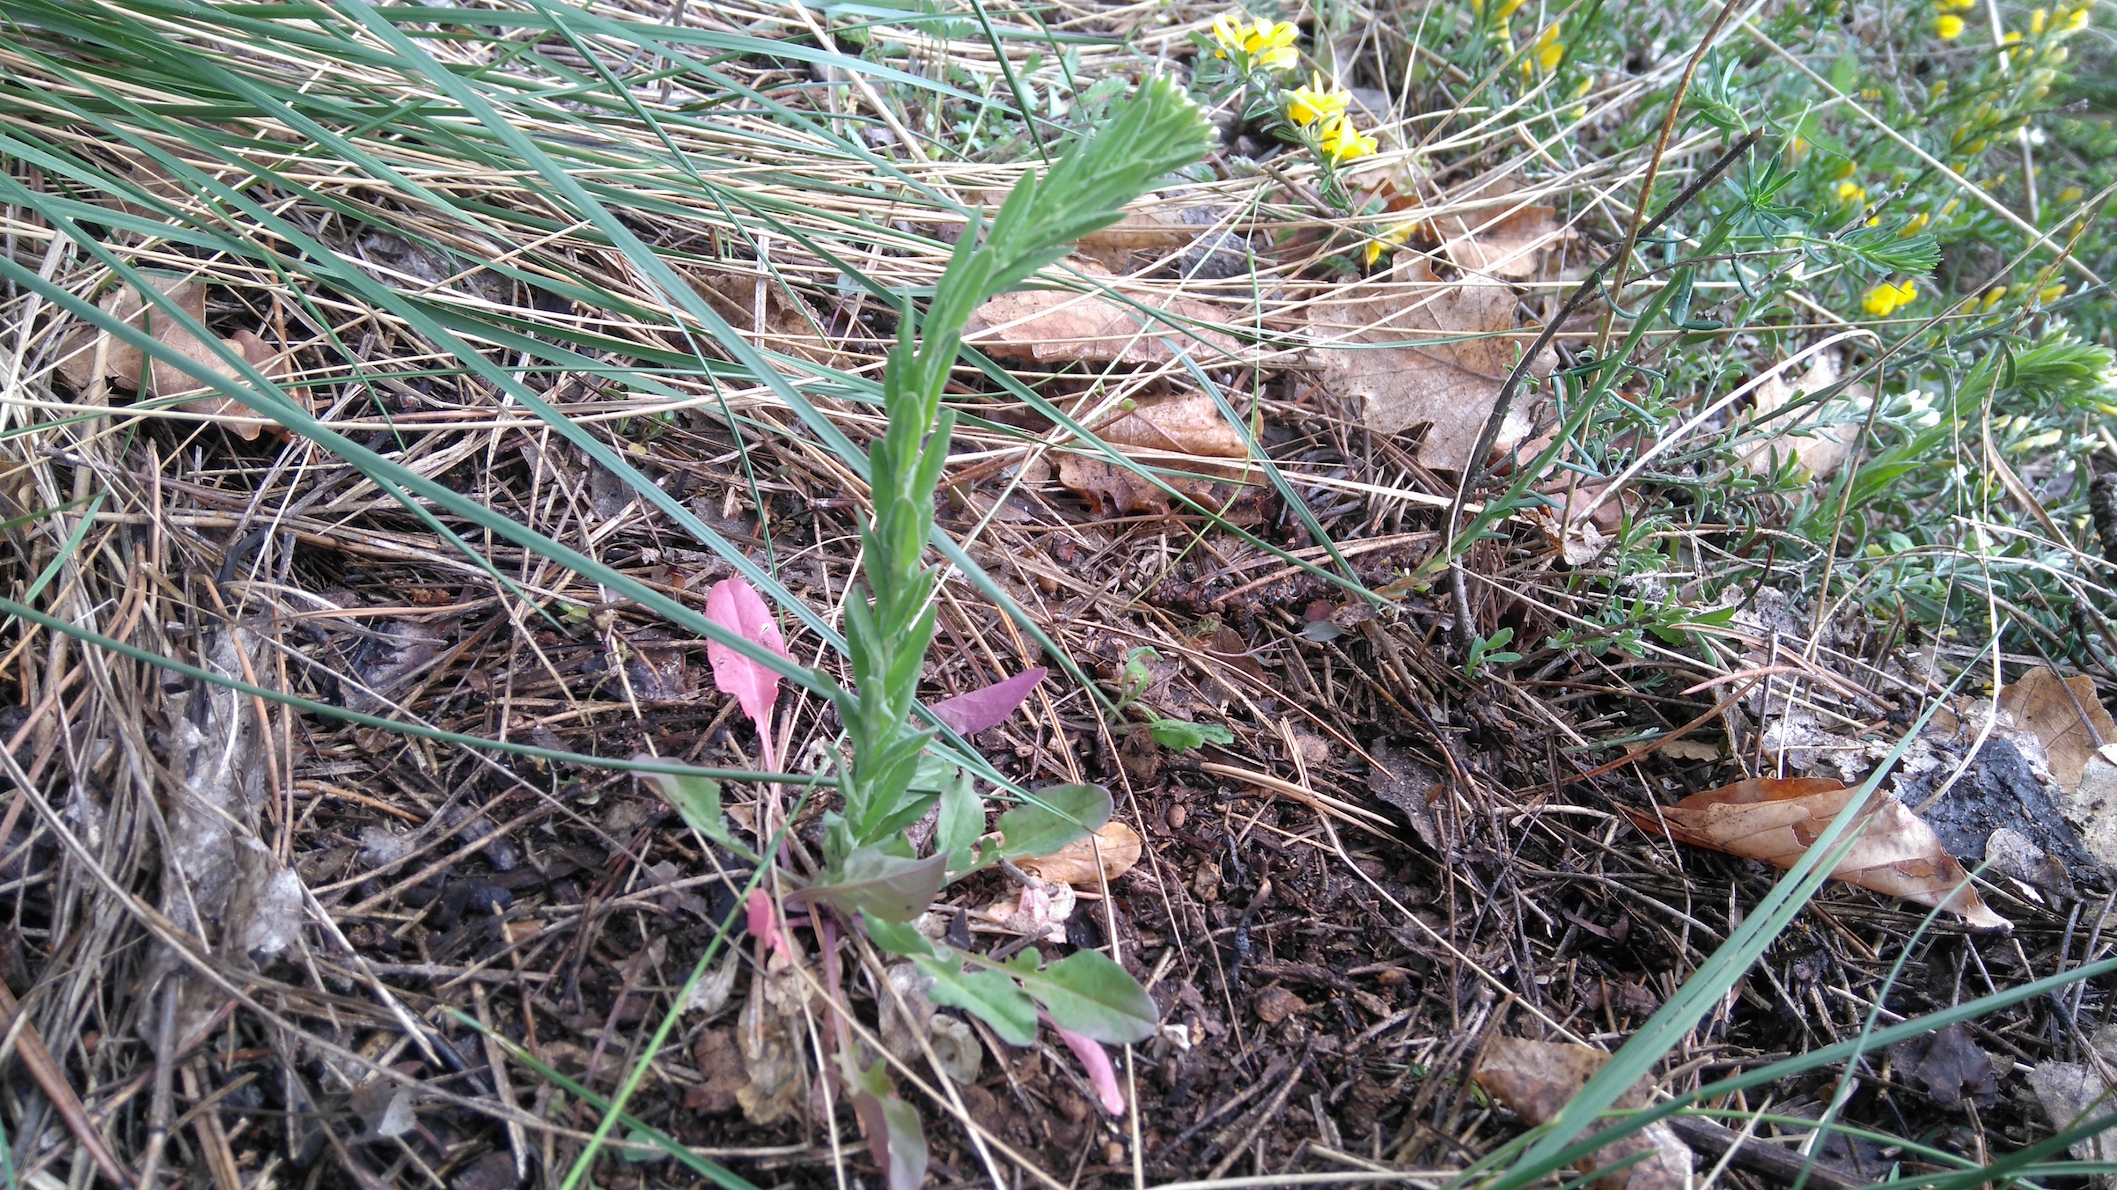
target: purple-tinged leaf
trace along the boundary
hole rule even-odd
[[[1124,1116],[1126,1102],[1109,1057],[1102,1044],[1090,1037],[1053,1025],[1054,1030],[1082,1063],[1106,1110],[1113,1116]]]
[[[777,763],[772,745],[771,714],[777,695],[779,674],[718,641],[709,641],[707,650],[716,686],[723,693],[733,696],[759,732],[766,766]],[[714,584],[709,593],[705,615],[710,620],[781,656],[789,656],[774,618],[754,589],[743,578],[731,577]]]
[[[1034,667],[990,685],[933,704],[930,709],[937,719],[961,735],[968,736],[1004,722],[1049,672],[1043,667]]]

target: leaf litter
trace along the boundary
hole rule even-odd
[[[1054,428],[966,370],[958,374],[967,507],[1028,512],[946,527],[1063,656],[1027,638],[956,572],[937,601],[946,631],[921,696],[1025,787],[1134,781],[1095,849],[1015,857],[1035,891],[991,870],[920,920],[983,949],[1046,932],[1020,953],[1047,975],[1087,949],[1118,956],[1153,1000],[1092,1046],[1035,1049],[993,1039],[890,965],[846,977],[859,1021],[914,1071],[933,1049],[979,1140],[1082,1186],[1241,1173],[1451,1169],[1514,1135],[1455,1074],[1486,1037],[1628,1029],[1695,968],[1704,931],[1729,931],[1764,879],[1743,860],[1688,850],[1681,876],[1618,812],[1791,765],[1841,783],[1877,764],[1897,713],[1931,692],[1919,653],[1787,606],[1766,589],[1716,636],[1753,670],[1811,658],[1628,772],[1573,784],[1583,747],[1667,727],[1658,668],[1594,662],[1465,689],[1443,646],[1453,611],[1421,571],[1456,472],[1542,312],[1533,286],[1582,262],[1549,201],[1477,182],[1386,199],[1415,230],[1393,273],[1322,283],[1269,175],[1168,187],[1076,262],[1094,293],[1028,288],[989,308],[979,342],[1114,446],[1253,535],[1231,536],[1113,462],[1061,442],[1058,474],[985,463]],[[735,937],[644,1084],[641,1118],[766,1184],[835,1185],[834,1153],[870,1182],[916,1150],[893,1144],[861,1157],[844,1107],[865,1075],[835,1066],[816,984],[824,944],[800,900],[758,916],[738,893],[762,823],[737,800],[704,831],[684,830],[706,795],[546,756],[500,756],[300,713],[241,728],[246,700],[218,694],[199,737],[136,765],[118,749],[191,723],[196,692],[130,669],[69,678],[79,654],[21,634],[10,696],[66,823],[110,857],[197,845],[203,900],[143,868],[113,870],[241,977],[274,980],[270,1014],[228,1002],[195,968],[179,975],[184,1036],[211,1021],[230,1043],[174,1073],[184,1140],[234,1169],[334,1161],[361,1182],[384,1134],[460,1183],[565,1161],[596,1115],[526,1065],[475,1063],[474,1016],[606,1095],[723,922]],[[58,400],[103,387],[221,417],[235,436],[119,438],[45,425],[8,457],[40,486],[3,492],[12,518],[99,483],[111,492],[69,578],[135,643],[302,697],[560,752],[751,767],[746,720],[792,772],[826,772],[837,724],[709,643],[670,639],[639,609],[530,555],[496,554],[511,590],[423,521],[319,479],[194,381],[124,356],[74,321],[34,348],[62,361]],[[349,403],[333,416],[422,472],[711,608],[732,549],[826,614],[848,589],[860,486],[801,416],[741,378],[596,236],[564,225],[512,175],[379,139],[375,153],[485,207],[482,228],[358,175],[313,179],[332,206],[276,191],[359,270],[489,333],[544,390],[724,540],[712,547],[441,353],[428,334],[310,274],[289,286],[180,247],[170,297],[274,376],[326,376]],[[2079,959],[2056,941],[2098,874],[2034,828],[2033,790],[2094,832],[2100,698],[2091,683],[2065,706],[1962,708],[1959,740],[1937,724],[1892,780],[1884,891],[1938,897],[1947,869],[1908,823],[1962,795],[2025,806],[2010,824],[1932,828],[1957,861],[2007,847],[2048,904],[2002,899],[2028,957],[1975,941],[1981,971],[2004,985]],[[668,172],[626,221],[673,255],[716,256],[685,276],[743,339],[798,361],[830,425],[862,441],[861,376],[896,329],[827,262],[776,239],[763,246]],[[1954,943],[1912,953],[1898,987],[1881,983],[1924,911],[1841,883],[1758,964],[1704,1042],[1731,1069],[1856,1028],[1875,1004],[1906,1015],[1944,1004],[1968,963]],[[43,825],[7,859],[26,927],[4,940],[9,983],[73,981],[25,1005],[99,1090],[153,1085],[122,1037],[158,1033],[119,957],[144,934],[78,891],[93,886]],[[2021,1124],[2010,1098],[2062,1082],[2071,1057],[2039,1003],[1974,1034],[1890,1053],[1903,1087],[1854,1093],[1865,1121],[1986,1143],[1944,1099],[1979,1104],[1982,1053],[2008,1098],[1977,1111],[1994,1141]],[[815,240],[916,287],[946,255],[918,238],[952,216],[897,199],[786,215]],[[1166,717],[1231,724],[1233,741],[1184,752],[1105,731],[1069,662],[1102,679],[1141,643],[1161,649],[1143,705]],[[1578,533],[1470,559],[1499,584],[1476,627],[1543,638],[1541,565],[1604,566],[1608,548]],[[812,177],[822,145],[736,112],[729,141],[670,126],[696,160]],[[886,1136],[916,1098],[941,1176],[977,1177],[979,1143],[901,1077],[856,1106]],[[1382,609],[1328,579],[1337,563],[1262,475],[1271,458]],[[133,291],[69,257],[55,276],[161,336]],[[775,650],[827,657],[807,625],[768,638],[756,595],[715,618]],[[1396,835],[1351,835],[1321,799],[1402,813]],[[583,361],[635,363],[668,390],[560,376]],[[297,143],[284,127],[228,113],[246,156]],[[828,793],[790,810],[794,850],[821,849]],[[675,1162],[611,1160],[598,1184],[665,1184]],[[249,637],[181,636],[220,596]],[[1830,1084],[1777,1083],[1790,1116],[1819,1114]],[[1254,447],[1180,364],[1179,349],[1214,376]],[[1523,400],[1501,443],[1533,444],[1549,412]],[[148,194],[204,212],[183,184],[131,168]],[[253,174],[146,129],[218,178]],[[762,56],[721,65],[772,88],[787,76]],[[794,20],[779,8],[700,15],[682,24]],[[1779,832],[1794,843],[1828,816],[1827,792]],[[117,1108],[99,1118],[136,1154],[148,1133]],[[1627,490],[1591,524],[1606,539],[1639,497]],[[877,45],[926,46],[922,30],[874,27]],[[997,81],[993,60],[962,41],[964,70]],[[49,558],[65,540],[24,534],[23,559]],[[1158,54],[1180,39],[1146,25],[1126,32]],[[371,79],[368,65],[323,60],[330,80]],[[511,52],[476,35],[455,46],[470,59]],[[1118,66],[1116,42],[1080,51],[1093,69]],[[186,42],[223,54],[215,29],[185,26]],[[1940,803],[1922,805],[1963,759],[1971,766]],[[395,82],[388,102],[446,103]],[[613,154],[646,151],[612,121]],[[164,342],[215,369],[204,343]],[[86,959],[49,949],[69,929]]]

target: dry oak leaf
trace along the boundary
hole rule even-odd
[[[1117,222],[1086,234],[1078,243],[1078,252],[1110,267],[1121,265],[1131,252],[1164,251],[1189,245],[1204,228],[1187,216],[1187,211],[1162,201],[1142,209],[1128,210]]]
[[[1486,278],[1524,280],[1540,274],[1549,251],[1565,235],[1550,206],[1522,204],[1494,211],[1490,209],[1438,218],[1432,224],[1442,240],[1442,251],[1465,273]]]
[[[1111,518],[1136,514],[1163,516],[1173,511],[1169,495],[1133,471],[1103,459],[1067,454],[1060,459],[1058,478],[1062,485],[1088,501],[1096,518]],[[1198,505],[1214,512],[1233,525],[1257,525],[1265,519],[1255,486],[1232,480],[1218,480],[1176,475],[1162,475],[1163,481]]]
[[[1240,434],[1229,423],[1216,402],[1205,394],[1191,393],[1140,400],[1092,427],[1096,435],[1113,446],[1160,450],[1192,455],[1223,458],[1248,458],[1248,451]]]
[[[57,370],[76,392],[84,392],[98,379],[135,389],[148,398],[183,397],[208,391],[206,386],[173,364],[157,359],[149,369],[144,351],[106,332],[86,325],[75,328],[61,347]],[[98,308],[133,327],[150,331],[159,342],[223,377],[240,382],[240,376],[213,349],[149,303],[136,289],[124,286],[100,301]],[[277,382],[291,374],[291,362],[253,333],[243,329],[222,343]],[[150,283],[195,322],[205,322],[205,284],[194,278],[149,277]],[[212,396],[186,402],[179,407],[192,413],[249,415],[249,408],[230,398]],[[228,427],[245,441],[257,439],[262,429],[258,425],[237,423]]]
[[[1176,295],[1137,295],[1130,303],[1102,293],[1078,293],[1055,290],[1022,290],[994,296],[971,314],[962,340],[1000,359],[1063,363],[1167,363],[1181,347],[1203,363],[1216,363],[1240,350],[1232,336],[1204,328],[1224,321],[1224,312],[1209,303]],[[1108,278],[1107,269],[1076,257],[1070,263],[1089,278]]]
[[[2066,680],[2049,668],[2039,666],[2005,688],[1997,700],[1999,708],[2011,714],[2017,726],[2034,734],[2043,743],[2052,777],[2064,793],[2071,794],[2079,789],[2085,769],[2104,745],[2117,744],[2117,723],[2097,699],[2093,679],[2083,674]]]
[[[1409,288],[1380,297],[1318,302],[1309,312],[1311,337],[1322,364],[1323,386],[1336,403],[1375,434],[1392,435],[1426,425],[1418,460],[1430,469],[1462,471],[1491,413],[1500,389],[1528,342],[1515,332],[1516,295],[1505,285],[1484,282],[1444,283],[1434,276],[1424,260],[1414,258],[1390,275]],[[1524,400],[1514,404],[1492,449],[1503,452],[1524,439],[1533,426]],[[1531,366],[1536,375],[1548,375],[1554,358],[1548,351]]]
[[[1492,1037],[1480,1054],[1471,1075],[1476,1084],[1530,1125],[1541,1125],[1555,1116],[1603,1065],[1610,1055],[1584,1046],[1503,1037]],[[1612,1142],[1575,1164],[1586,1175],[1646,1153],[1639,1160],[1592,1183],[1600,1190],[1678,1190],[1688,1185],[1693,1163],[1693,1152],[1662,1121]],[[1621,1095],[1614,1106],[1623,1109],[1639,1109],[1651,1104],[1649,1087],[1643,1080]]]
[[[1765,426],[1766,438],[1739,449],[1739,458],[1752,475],[1769,474],[1775,455],[1781,460],[1791,455],[1816,481],[1829,477],[1849,456],[1861,430],[1857,424],[1845,423],[1823,426],[1801,424],[1811,420],[1818,407],[1812,407],[1799,417],[1771,418],[1799,393],[1816,393],[1839,381],[1840,363],[1834,352],[1818,355],[1796,383],[1788,385],[1782,373],[1773,373],[1753,392],[1753,424]],[[1841,397],[1856,401],[1871,399],[1865,387],[1849,385]]]
[[[1095,434],[1111,446],[1130,452],[1165,452],[1200,459],[1247,459],[1247,447],[1210,397],[1193,393],[1145,399],[1093,426]],[[1098,517],[1143,513],[1162,516],[1172,509],[1169,495],[1134,471],[1103,458],[1068,451],[1060,457],[1058,478],[1065,487],[1088,500]],[[1222,514],[1235,524],[1254,523],[1262,514],[1244,496],[1258,491],[1250,481],[1256,474],[1246,466],[1155,458],[1153,466],[1189,474],[1161,476],[1169,486],[1201,506]]]
[[[1686,798],[1653,814],[1626,807],[1625,813],[1641,830],[1786,869],[1793,867],[1858,791],[1835,780],[1756,778]],[[1932,829],[1895,798],[1876,791],[1862,811],[1858,839],[1830,875],[1833,879],[1959,914],[1974,930],[2009,931],[2012,924],[1992,911],[1969,883],[1964,869],[1942,846]]]
[[[1046,881],[1074,885],[1094,885],[1099,879],[1114,881],[1137,864],[1142,852],[1142,839],[1132,828],[1121,822],[1111,821],[1089,836],[1075,841],[1048,856],[1018,861],[1018,866]]]

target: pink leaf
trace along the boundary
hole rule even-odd
[[[1054,1030],[1086,1068],[1089,1079],[1100,1095],[1104,1108],[1113,1116],[1123,1116],[1126,1106],[1126,1101],[1107,1053],[1101,1044],[1088,1036],[1054,1025]]]
[[[779,674],[728,646],[711,640],[707,650],[717,689],[734,697],[758,729],[767,765],[774,762],[771,732],[771,714],[777,695]],[[709,592],[706,614],[710,620],[783,657],[788,655],[776,623],[765,604],[749,584],[737,576],[717,582]]]
[[[930,709],[937,719],[961,735],[968,736],[999,724],[1009,717],[1047,673],[1044,667],[1034,667],[998,682],[933,704]]]
[[[745,905],[748,931],[758,939],[768,953],[776,951],[792,959],[791,949],[778,927],[770,898],[763,889],[754,889],[748,895]]]

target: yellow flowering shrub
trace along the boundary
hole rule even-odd
[[[1560,38],[1562,24],[1554,22],[1539,33],[1523,63],[1524,72],[1532,70],[1547,74],[1555,70],[1564,58],[1566,46]]]

